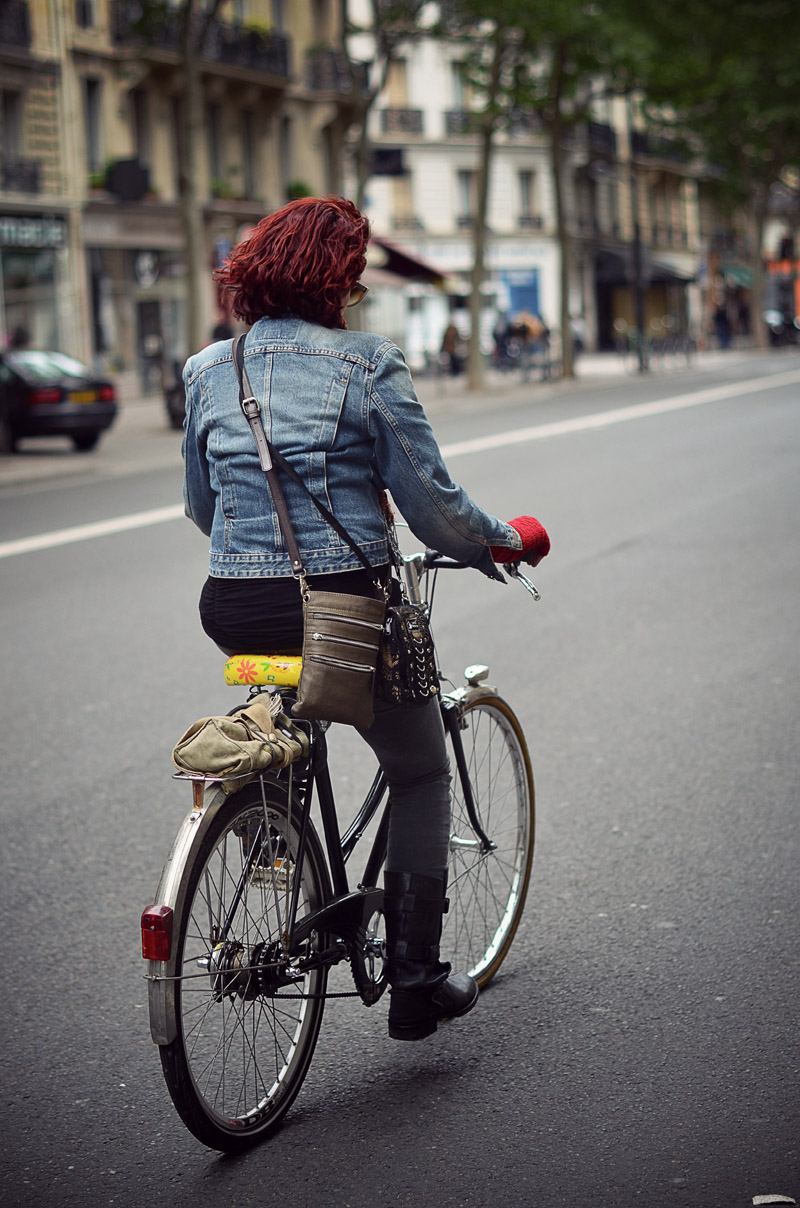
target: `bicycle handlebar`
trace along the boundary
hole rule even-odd
[[[408,556],[404,560],[406,564],[406,576],[410,588],[412,580],[416,578],[417,582],[420,574],[428,570],[451,569],[469,569],[470,565],[450,558],[431,548],[426,548],[424,552]],[[503,568],[511,579],[515,579],[528,591],[535,601],[541,600],[540,593],[531,580],[521,572],[519,562],[504,563]]]

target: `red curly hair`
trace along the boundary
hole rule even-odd
[[[223,290],[231,295],[234,315],[251,325],[260,318],[293,315],[330,328],[347,328],[342,313],[342,296],[356,284],[366,265],[365,252],[369,236],[369,223],[352,202],[343,197],[305,197],[291,202],[261,220],[249,237],[234,248],[224,268],[215,275]]]

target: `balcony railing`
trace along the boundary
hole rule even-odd
[[[691,152],[685,145],[663,135],[634,130],[631,134],[631,147],[632,153],[635,157],[659,159],[670,162],[685,163],[691,159]]]
[[[307,85],[311,91],[334,93],[345,95],[361,96],[366,93],[368,85],[367,64],[359,62],[348,62],[347,56],[341,51],[334,48],[321,48],[309,52],[307,58]]]
[[[23,0],[6,0],[0,6],[0,47],[11,47],[19,49],[29,49],[31,45],[31,27],[28,3]]]
[[[200,50],[200,56],[203,61],[224,64],[262,74],[287,78],[289,74],[289,43],[286,37],[278,33],[264,34],[245,27],[212,20],[208,25]],[[167,7],[156,21],[146,15],[146,5],[139,0],[112,0],[111,11],[112,41],[118,45],[141,42],[151,48],[177,53],[180,49],[181,20],[179,11]]]
[[[381,129],[384,134],[404,134],[421,135],[423,131],[423,111],[415,109],[403,108],[386,108],[381,111]]]
[[[518,226],[522,229],[542,229],[544,224],[542,215],[526,214],[520,214],[518,217]]]
[[[446,133],[455,135],[474,134],[479,131],[481,115],[469,110],[459,109],[445,112],[445,123]]]
[[[31,194],[38,194],[41,190],[41,164],[39,160],[4,159],[0,165],[0,177],[3,191]]]

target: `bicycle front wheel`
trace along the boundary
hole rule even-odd
[[[282,782],[264,779],[264,794],[258,781],[249,784],[219,810],[199,851],[187,864],[184,906],[175,922],[177,943],[174,1040],[160,1049],[163,1071],[171,1098],[185,1125],[204,1145],[232,1153],[250,1147],[273,1129],[294,1100],[308,1071],[322,1020],[327,971],[324,967],[287,979],[282,944],[293,878],[301,875],[298,917],[318,908],[332,895],[320,839],[309,823],[302,866],[295,865],[301,808]],[[306,956],[323,937],[312,937]]]
[[[484,989],[504,961],[519,924],[529,886],[533,860],[534,838],[534,790],[531,764],[522,728],[510,706],[498,695],[479,689],[467,696],[460,722],[460,736],[468,782],[474,804],[475,819],[489,844],[488,849],[470,814],[462,775],[454,759],[448,892],[451,907],[443,919],[442,954],[460,970],[467,970]]]

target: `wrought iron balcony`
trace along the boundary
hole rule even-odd
[[[631,148],[633,156],[641,158],[652,158],[675,163],[687,163],[691,158],[691,152],[685,145],[664,135],[633,130],[631,134]]]
[[[518,217],[518,224],[521,229],[542,229],[544,225],[544,221],[542,215],[526,214],[520,214]]]
[[[3,191],[31,194],[38,194],[41,190],[41,163],[37,160],[9,159],[3,158],[0,167],[0,176]]]
[[[460,109],[445,112],[445,126],[447,134],[474,134],[478,132],[480,125],[480,115],[472,111]]]
[[[424,127],[424,115],[422,110],[404,108],[386,108],[381,111],[381,129],[384,134],[409,134],[422,135]]]
[[[264,34],[241,25],[228,24],[215,19],[209,23],[199,51],[203,62],[219,63],[266,75],[289,78],[289,40],[278,33]],[[181,15],[179,10],[167,8],[159,13],[158,20],[148,15],[147,5],[140,0],[111,0],[111,25],[112,41],[117,45],[141,44],[147,48],[176,53],[181,49]]]
[[[307,83],[310,90],[316,92],[336,93],[353,97],[364,96],[368,88],[367,64],[349,61],[343,51],[332,48],[321,48],[307,53]]]
[[[5,47],[17,49],[29,49],[31,45],[31,25],[28,3],[23,0],[5,0],[0,5],[0,47]]]

